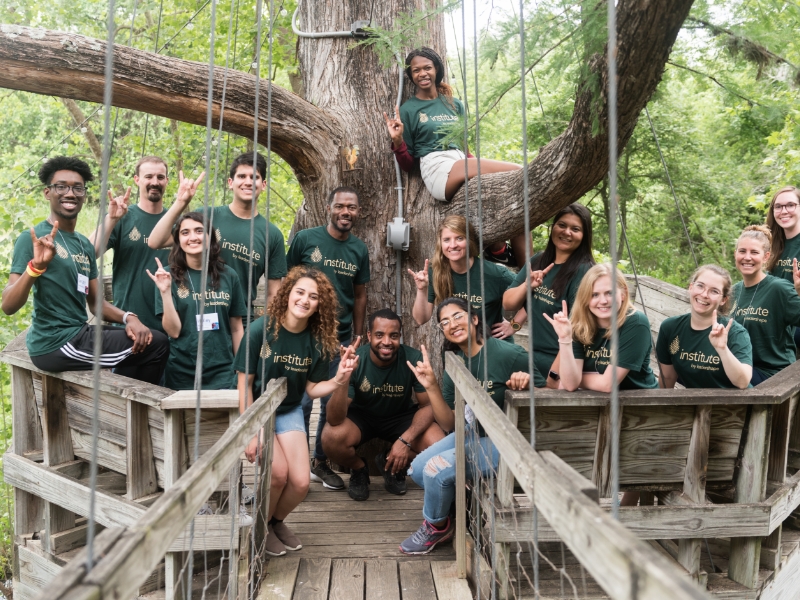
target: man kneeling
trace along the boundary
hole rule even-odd
[[[382,309],[372,314],[368,321],[368,345],[358,349],[356,353],[358,365],[351,375],[348,388],[343,386],[332,395],[327,406],[327,421],[322,433],[322,445],[325,453],[332,461],[352,469],[348,493],[354,500],[363,501],[369,498],[369,468],[356,453],[357,447],[376,437],[394,443],[388,455],[380,454],[375,458],[379,471],[383,474],[386,490],[399,496],[406,493],[405,471],[417,454],[444,437],[444,432],[434,421],[428,395],[408,365],[422,359],[419,350],[400,344],[402,325],[400,317],[390,309]],[[412,389],[417,401],[415,405],[412,395]]]

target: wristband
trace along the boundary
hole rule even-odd
[[[130,311],[126,311],[123,315],[122,320],[123,325],[127,325],[127,321],[129,316],[133,316],[138,318],[138,315]]]
[[[27,265],[26,270],[29,276],[36,278],[42,275],[47,269],[46,267],[40,270],[33,266],[32,260],[30,260]]]
[[[341,386],[346,384],[347,383],[347,379],[343,382],[340,383],[335,377],[333,379],[337,386]]]
[[[572,339],[566,340],[564,340],[558,339],[558,343],[561,344],[572,344]]]
[[[403,443],[416,454],[417,453],[413,448],[410,443],[405,440],[404,440],[402,436],[401,436],[397,439]]]
[[[37,278],[41,276],[41,273],[39,273],[35,272],[29,265],[26,268],[26,273],[32,278]]]

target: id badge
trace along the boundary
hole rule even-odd
[[[210,313],[202,315],[202,324],[201,321],[201,315],[196,315],[197,329],[198,331],[202,331],[219,330],[220,326],[219,325],[218,313]]]
[[[88,296],[89,290],[89,279],[87,275],[78,273],[77,278],[77,291],[78,291]]]

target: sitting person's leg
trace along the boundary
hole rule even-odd
[[[357,456],[356,449],[361,443],[376,437],[371,430],[366,419],[355,410],[349,409],[346,418],[341,424],[334,426],[326,423],[322,433],[322,446],[326,455],[334,462],[350,469],[351,473],[348,492],[351,498],[357,501],[366,501],[369,497],[369,469],[361,457]]]
[[[273,515],[286,487],[288,479],[288,463],[276,434],[273,441],[273,455],[271,468],[269,514],[268,515],[268,533],[265,545],[265,552],[271,556],[283,556],[286,552],[286,547],[274,532],[273,525]]]
[[[302,546],[301,542],[293,532],[282,522],[302,501],[307,495],[310,482],[310,473],[308,467],[308,448],[305,438],[304,431],[300,431],[291,431],[276,435],[276,448],[278,444],[285,458],[288,469],[287,482],[280,497],[275,505],[274,512],[270,520],[270,524],[275,535],[288,550],[299,550]],[[302,414],[298,418],[302,424]]]
[[[465,173],[468,180],[474,177],[478,174],[478,158],[466,158],[467,165],[466,174],[463,165],[463,161],[455,163],[448,174],[447,181],[445,187],[445,197],[448,201],[453,197],[465,181]],[[512,171],[522,169],[521,165],[507,162],[488,159],[480,159],[480,170],[482,175],[487,174]]]

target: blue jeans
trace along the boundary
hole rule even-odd
[[[451,433],[419,454],[412,463],[408,473],[417,484],[424,489],[423,517],[429,522],[438,523],[447,517],[455,497],[456,462],[455,457],[455,433]],[[488,437],[479,438],[479,445],[474,443],[475,438],[467,433],[466,448],[466,478],[473,478],[478,470],[481,476],[487,475],[491,469],[497,469],[499,462],[499,453]]]
[[[314,454],[314,458],[323,461],[327,458],[322,448],[321,439],[322,431],[326,421],[326,408],[330,395],[320,398],[321,408],[317,427]],[[304,420],[305,430],[308,438],[309,432],[310,417],[313,405],[313,400],[309,397],[307,393],[304,393],[301,402]],[[333,378],[337,372],[340,361],[340,357],[337,352],[336,357],[330,362],[329,371],[329,377]]]

